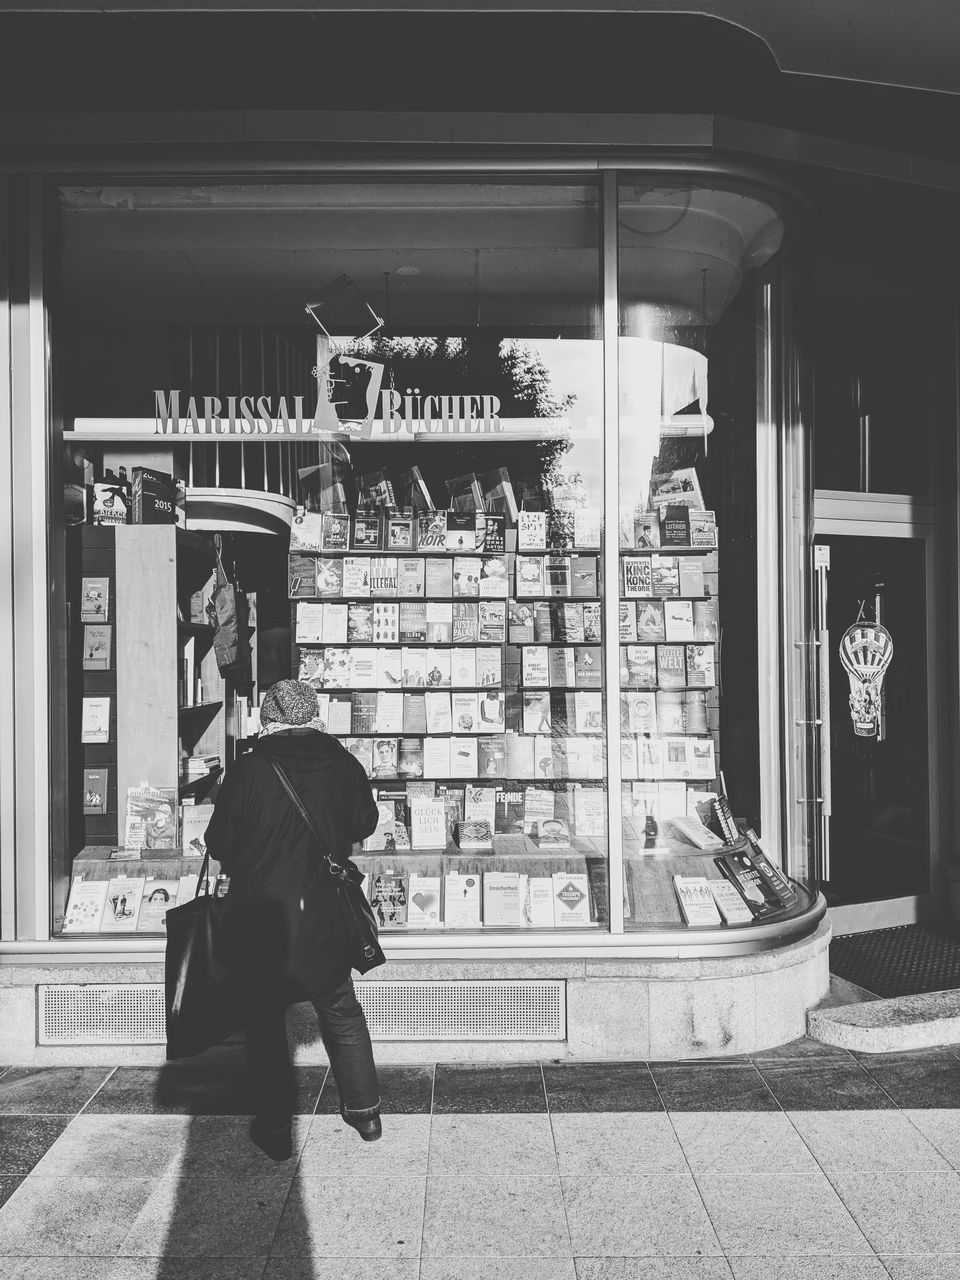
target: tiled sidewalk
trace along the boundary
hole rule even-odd
[[[863,1058],[802,1040],[758,1058],[679,1064],[542,1064],[381,1068],[385,1137],[366,1145],[336,1116],[336,1091],[322,1068],[301,1068],[295,1159],[275,1165],[249,1143],[242,1077],[228,1070],[177,1064],[164,1068],[6,1068],[0,1075],[0,1275],[6,1280],[550,1280],[960,1280],[960,1049]]]

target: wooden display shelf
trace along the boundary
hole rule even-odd
[[[222,766],[209,770],[206,774],[186,782],[181,782],[178,787],[178,797],[181,799],[187,796],[199,797],[221,777],[224,771]]]
[[[183,715],[200,711],[215,711],[220,709],[223,705],[223,700],[213,700],[194,704],[177,707],[178,715]]]

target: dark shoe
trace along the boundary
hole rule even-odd
[[[378,1140],[382,1135],[382,1128],[380,1115],[364,1116],[355,1116],[347,1113],[341,1104],[340,1113],[345,1123],[354,1128],[365,1142],[372,1142]]]
[[[288,1123],[271,1127],[269,1122],[257,1116],[251,1123],[250,1136],[252,1142],[274,1161],[281,1162],[292,1157],[292,1124]]]

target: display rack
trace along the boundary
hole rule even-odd
[[[565,890],[571,906],[564,923],[597,924],[606,910],[595,891],[606,871],[606,827],[599,515],[594,522],[595,541],[547,546],[546,512],[507,528],[507,518],[471,509],[419,513],[360,510],[353,516],[316,524],[313,540],[301,528],[295,535],[290,571],[294,671],[316,686],[326,723],[362,761],[381,809],[381,825],[358,858],[378,908],[384,879],[408,898],[402,921],[385,914],[384,927],[459,927],[558,924],[552,898]],[[496,876],[520,878],[520,917],[504,918],[488,901]],[[477,880],[478,912],[450,911],[451,875]],[[445,821],[422,843],[417,807],[423,800],[443,802]],[[539,522],[543,541],[529,545],[527,525]],[[405,545],[397,548],[390,531],[399,526]],[[377,544],[369,549],[357,544],[366,536]]]

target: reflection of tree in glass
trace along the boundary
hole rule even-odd
[[[532,344],[522,339],[501,337],[494,333],[478,332],[465,337],[413,337],[376,335],[349,345],[349,353],[386,364],[383,389],[392,388],[402,395],[409,393],[436,396],[471,394],[498,396],[501,417],[562,418],[570,412],[576,402],[576,395],[555,396],[548,371]],[[532,455],[527,473],[541,478],[548,493],[559,483],[569,484],[577,478],[558,472],[558,465],[570,446],[562,436],[530,443]],[[531,485],[525,497],[539,497]]]

